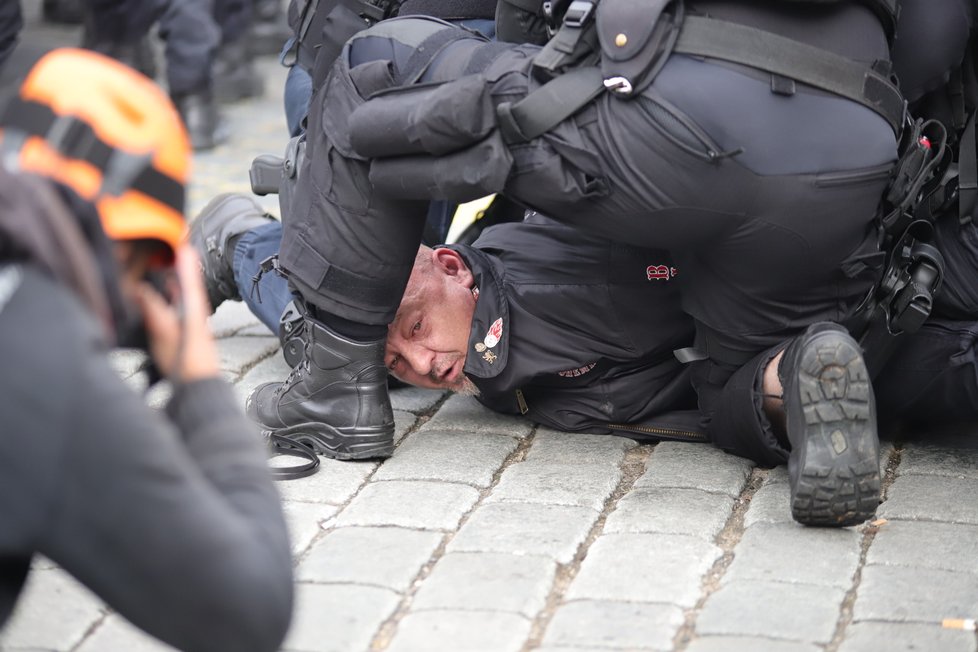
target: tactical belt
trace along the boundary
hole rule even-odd
[[[887,76],[871,67],[825,50],[749,26],[700,16],[686,16],[672,51],[677,53],[723,60],[766,71],[776,76],[798,81],[862,104],[887,120],[897,137],[902,133],[907,106],[900,92]],[[576,43],[545,46],[540,55],[547,70],[556,70],[555,59],[568,58],[569,69],[516,103],[502,103],[497,110],[503,138],[510,143],[526,142],[545,133],[578,111],[606,89],[626,97],[641,89],[633,89],[630,80],[621,77],[605,78],[598,66],[573,67],[572,54]],[[594,21],[593,3],[577,0],[568,10],[561,31],[568,30],[575,41],[586,38],[588,23]],[[561,40],[559,32],[552,43]],[[554,47],[560,48],[555,58]]]
[[[11,100],[7,106],[0,121],[6,129],[19,131],[26,137],[39,137],[63,157],[84,161],[99,170],[103,177],[101,192],[114,195],[119,195],[130,189],[140,192],[182,214],[184,207],[184,188],[182,184],[154,167],[147,156],[118,149],[103,141],[88,123],[74,116],[57,114],[46,104],[23,100],[18,97]],[[120,161],[119,156],[128,160]]]

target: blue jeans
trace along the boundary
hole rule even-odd
[[[243,300],[252,312],[275,334],[279,335],[279,319],[288,304],[294,297],[286,278],[273,271],[263,274],[256,286],[253,280],[260,272],[260,263],[270,256],[278,254],[281,245],[282,233],[282,224],[278,221],[270,221],[269,223],[246,232],[238,241],[233,252],[232,267],[236,284]]]

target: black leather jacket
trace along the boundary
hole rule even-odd
[[[493,410],[526,416],[534,421],[560,430],[624,434],[630,436],[702,441],[696,402],[686,369],[676,359],[672,351],[692,344],[693,322],[680,310],[679,291],[682,275],[665,251],[638,248],[603,240],[533,213],[524,223],[491,226],[472,246],[449,245],[463,257],[474,274],[479,291],[464,370],[481,392],[480,401]]]

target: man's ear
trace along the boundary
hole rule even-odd
[[[432,259],[435,269],[452,278],[452,280],[467,287],[472,287],[474,283],[473,275],[463,259],[456,251],[446,248],[437,248],[432,251]]]

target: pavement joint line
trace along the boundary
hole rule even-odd
[[[345,502],[336,505],[336,512],[330,517],[319,522],[319,530],[304,549],[293,555],[293,567],[297,567],[300,563],[316,545],[320,541],[338,528],[332,525],[326,528],[322,527],[324,523],[335,522],[336,517],[356,498],[371,481],[373,477],[383,465],[382,461],[367,475],[359,486]],[[415,414],[416,418],[415,422],[395,445],[394,452],[411,435],[418,431],[421,425],[432,417],[432,416],[447,398],[446,396],[430,408],[421,412],[421,414]],[[319,472],[326,472],[321,467]]]
[[[74,652],[81,648],[90,637],[94,635],[96,631],[102,627],[105,622],[114,612],[111,608],[106,606],[99,610],[100,615],[86,630],[75,644],[69,648],[70,652]]]
[[[734,503],[733,509],[724,526],[714,539],[714,543],[722,550],[722,554],[704,575],[701,582],[701,594],[695,605],[684,612],[684,622],[677,631],[673,639],[674,652],[682,652],[696,637],[696,621],[706,602],[720,587],[721,580],[727,571],[735,556],[735,549],[743,537],[745,516],[750,507],[753,497],[763,484],[769,473],[767,469],[754,467],[743,488]]]
[[[873,521],[863,525],[859,559],[850,587],[845,596],[840,607],[840,614],[833,637],[825,647],[825,652],[837,652],[844,641],[846,632],[853,619],[853,610],[858,593],[869,550],[882,524],[877,524]],[[885,495],[897,476],[897,470],[902,460],[902,445],[897,444],[888,458],[886,466],[881,482],[881,503],[885,501]]]
[[[521,650],[525,652],[540,647],[547,628],[558,609],[563,603],[563,598],[579,571],[581,565],[591,546],[601,535],[608,516],[616,509],[619,501],[630,492],[636,481],[645,473],[647,462],[657,444],[637,446],[627,451],[619,466],[621,477],[617,485],[606,500],[598,517],[570,562],[557,565],[553,583],[544,606],[533,620],[530,631]]]
[[[266,360],[270,359],[276,355],[281,354],[281,348],[279,347],[269,352],[261,354],[249,362],[243,365],[239,372],[235,373],[227,370],[221,370],[233,375],[234,380],[230,381],[232,384],[236,384],[243,380],[247,373]],[[215,338],[215,341],[227,338]]]
[[[457,533],[465,524],[498,484],[504,471],[511,466],[525,460],[527,453],[535,438],[538,427],[534,426],[529,435],[521,440],[517,438],[517,447],[502,463],[493,475],[490,484],[480,491],[479,497],[473,505],[461,518],[455,529],[445,533],[441,541],[428,560],[420,569],[395,610],[378,628],[369,646],[369,650],[383,650],[387,648],[396,633],[400,621],[408,614],[415,594],[423,582],[431,573],[435,565],[444,555],[448,545]],[[447,395],[438,405],[430,410],[432,414],[448,399]]]

